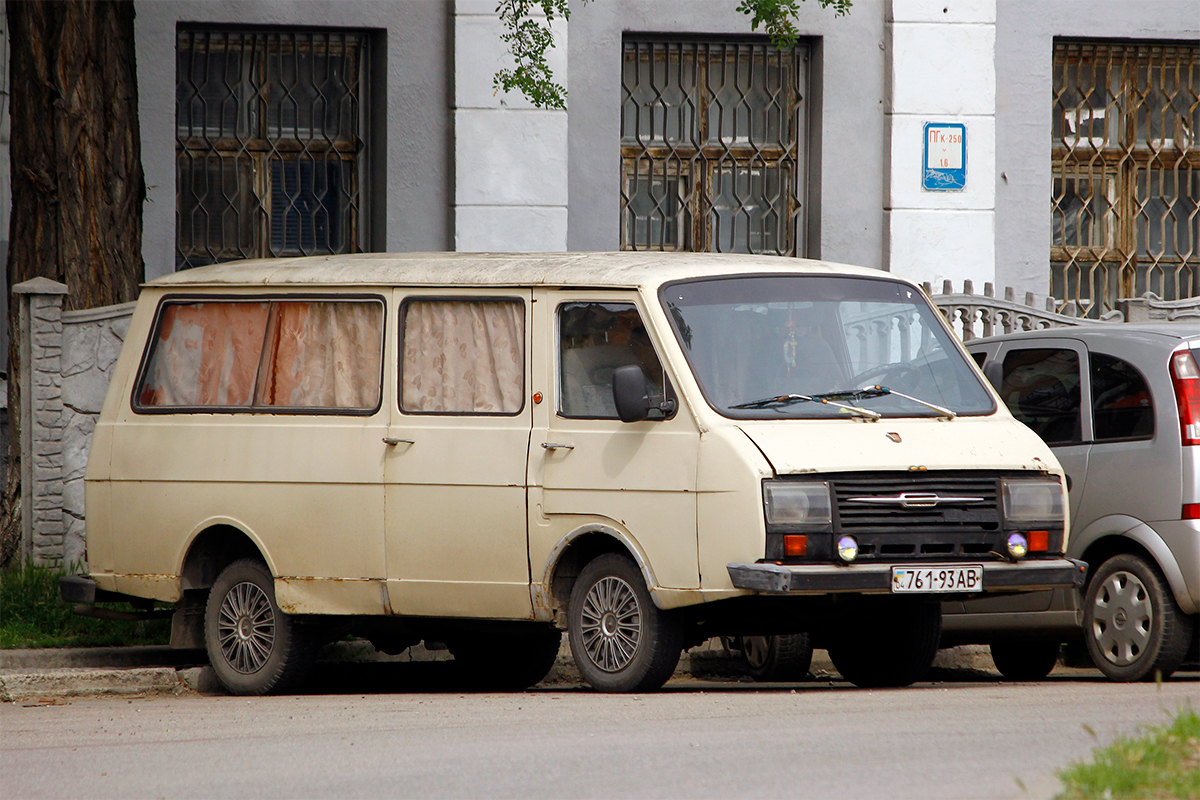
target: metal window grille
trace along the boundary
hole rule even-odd
[[[364,34],[342,32],[228,31],[180,29],[177,42],[177,172],[176,267],[180,269],[239,258],[361,252],[365,239],[364,190],[367,38]]]
[[[669,250],[767,253],[793,256],[804,251],[802,213],[804,107],[802,103],[806,57],[803,46],[788,54],[762,42],[682,41],[661,38],[627,37],[624,42],[621,127],[621,243],[624,250]]]
[[[1196,137],[1200,122],[1200,45],[1192,43],[1144,43],[1055,41],[1053,94],[1051,295],[1064,301],[1073,300],[1092,317],[1115,307],[1118,298],[1140,296],[1148,290],[1170,300],[1200,295],[1200,152]]]

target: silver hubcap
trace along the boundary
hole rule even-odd
[[[1148,645],[1153,625],[1153,610],[1146,588],[1137,577],[1130,573],[1121,571],[1108,577],[1098,591],[1094,604],[1092,634],[1099,649],[1108,661],[1119,666],[1126,666],[1137,660],[1145,651]]]
[[[242,582],[234,586],[225,596],[219,610],[217,630],[221,652],[228,664],[239,673],[248,674],[258,671],[264,666],[272,651],[275,634],[275,616],[269,599],[261,587],[251,582]]]
[[[591,587],[584,599],[582,610],[581,637],[586,653],[594,665],[605,672],[617,672],[628,666],[636,655],[641,633],[641,617],[638,599],[632,587],[626,581],[614,576],[609,576],[602,579]]]
[[[743,650],[747,663],[753,668],[758,669],[763,667],[767,661],[769,649],[769,642],[767,637],[763,636],[751,636],[747,637],[743,637]]]

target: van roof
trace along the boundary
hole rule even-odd
[[[643,252],[598,253],[472,253],[436,252],[432,253],[377,253],[246,260],[182,270],[147,283],[151,287],[323,285],[366,286],[528,286],[539,285],[652,288],[670,281],[712,275],[763,273],[807,273],[876,276],[887,275],[879,270],[805,259],[735,254]]]

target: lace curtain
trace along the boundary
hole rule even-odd
[[[153,407],[249,407],[373,409],[378,405],[381,386],[383,306],[376,302],[277,301],[170,304],[164,308],[156,339],[138,395],[139,405]]]
[[[519,301],[492,301],[423,300],[409,302],[405,307],[401,377],[401,406],[405,411],[435,413],[515,414],[523,408],[524,379],[524,304]]]

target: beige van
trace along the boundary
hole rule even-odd
[[[438,254],[339,256],[229,263],[179,272],[144,286],[94,437],[87,474],[88,575],[63,582],[64,597],[79,604],[130,598],[175,605],[172,644],[206,647],[219,679],[234,693],[276,692],[298,685],[322,640],[355,631],[386,651],[437,641],[494,686],[527,687],[547,674],[566,629],[576,663],[588,683],[603,691],[650,691],[670,678],[682,650],[713,636],[805,635],[859,686],[906,685],[925,673],[938,646],[941,600],[1080,585],[1081,566],[1063,557],[1066,535],[1063,473],[1046,444],[1009,414],[917,286],[879,271],[798,259],[702,254]]]

